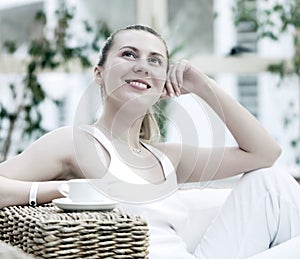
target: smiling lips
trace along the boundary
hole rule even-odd
[[[147,83],[147,82],[140,80],[126,80],[126,84],[127,83],[134,88],[138,89],[139,90],[146,90],[151,88],[152,87],[148,84]]]

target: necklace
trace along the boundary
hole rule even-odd
[[[132,150],[134,152],[138,154],[142,153],[141,152],[141,148],[137,148],[133,147]]]
[[[133,152],[137,154],[140,154],[142,151],[141,147],[136,148],[138,147],[130,147]],[[101,129],[102,127],[103,129],[111,134],[111,132],[105,127],[101,125],[100,124]]]

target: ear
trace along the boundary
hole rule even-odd
[[[103,82],[102,74],[103,68],[100,66],[95,66],[94,69],[94,78],[96,82],[96,83],[101,85]]]

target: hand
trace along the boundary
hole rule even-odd
[[[168,73],[168,77],[163,93],[161,97],[162,99],[176,96],[180,96],[182,94],[190,93],[194,93],[201,97],[202,97],[205,92],[205,89],[209,88],[213,85],[215,85],[215,82],[205,74],[200,71],[195,67],[191,65],[188,61],[184,60],[180,60],[180,61],[170,66],[169,72]]]
[[[170,66],[168,73],[168,77],[165,86],[163,93],[161,97],[162,99],[170,97],[179,96],[184,93],[185,93],[189,92],[185,90],[184,85],[185,74],[190,70],[191,66],[189,62],[185,60],[181,60]]]

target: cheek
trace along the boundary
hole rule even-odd
[[[112,93],[113,92],[118,88],[121,87],[120,77],[121,77],[124,72],[124,68],[123,68],[122,64],[118,63],[119,64],[109,64],[107,65],[102,73],[103,80],[104,82],[104,86],[106,89],[108,94]]]

